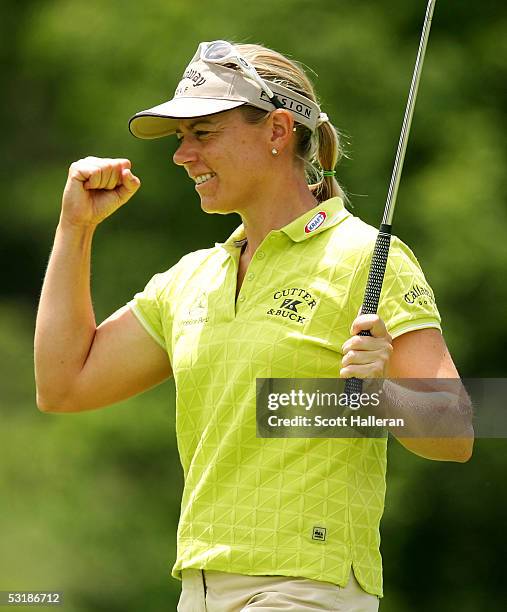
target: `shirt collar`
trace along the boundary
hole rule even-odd
[[[294,220],[284,227],[278,230],[285,233],[289,238],[295,242],[300,242],[321,233],[338,224],[352,214],[345,209],[342,198],[334,197],[321,203]],[[234,252],[245,244],[246,238],[243,223],[234,230],[234,231],[224,243],[216,243],[216,246],[221,246],[230,252]]]
[[[283,228],[281,230],[295,242],[300,242],[325,231],[330,228],[336,225],[352,214],[345,209],[342,198],[334,197],[317,205],[317,206],[300,216]]]
[[[239,250],[243,245],[247,243],[247,239],[245,234],[244,225],[242,224],[238,226],[224,243],[215,243],[215,246],[219,246],[223,248],[230,253],[233,254]]]

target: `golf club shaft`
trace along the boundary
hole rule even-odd
[[[421,74],[431,27],[432,19],[436,0],[429,0],[428,4],[413,76],[398,147],[382,222],[380,226],[372,257],[363,303],[360,314],[376,314],[382,288],[390,246],[392,221],[408,142]],[[351,378],[346,380],[345,391],[349,397],[351,393],[362,393],[362,379]],[[362,331],[359,335],[367,336],[371,335],[369,331]]]
[[[429,37],[436,0],[429,0],[413,76],[403,123],[390,185],[382,223],[386,225],[392,225],[392,221],[403,167],[407,145],[410,133],[416,100]]]

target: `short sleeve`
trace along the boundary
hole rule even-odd
[[[433,291],[427,281],[419,263],[411,249],[395,236],[393,236],[390,249],[388,261],[379,308],[379,315],[385,322],[388,330],[393,338],[409,331],[426,328],[438,328],[441,332],[441,319]]]
[[[441,319],[433,291],[426,279],[419,263],[411,249],[397,237],[393,236],[391,242],[386,270],[379,305],[378,314],[385,323],[390,335],[394,338],[410,331],[427,328],[435,328],[441,330]],[[354,281],[355,286],[354,295],[362,303],[373,247],[372,245],[365,254]],[[352,315],[357,317],[357,309]]]
[[[161,347],[167,350],[166,342],[164,333],[163,310],[160,297],[162,292],[167,285],[167,273],[160,273],[153,276],[146,286],[143,291],[136,293],[132,300],[127,303],[129,307],[144,328]]]

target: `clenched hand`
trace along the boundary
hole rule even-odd
[[[61,221],[69,225],[92,227],[97,225],[112,214],[132,197],[141,185],[140,180],[131,173],[131,162],[127,159],[114,159],[94,157],[90,156],[75,162],[70,166],[66,185],[64,191],[62,203]]]

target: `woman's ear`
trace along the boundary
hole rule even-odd
[[[270,114],[271,139],[271,145],[280,152],[286,148],[291,140],[293,135],[294,119],[291,112],[285,109],[277,109]]]

